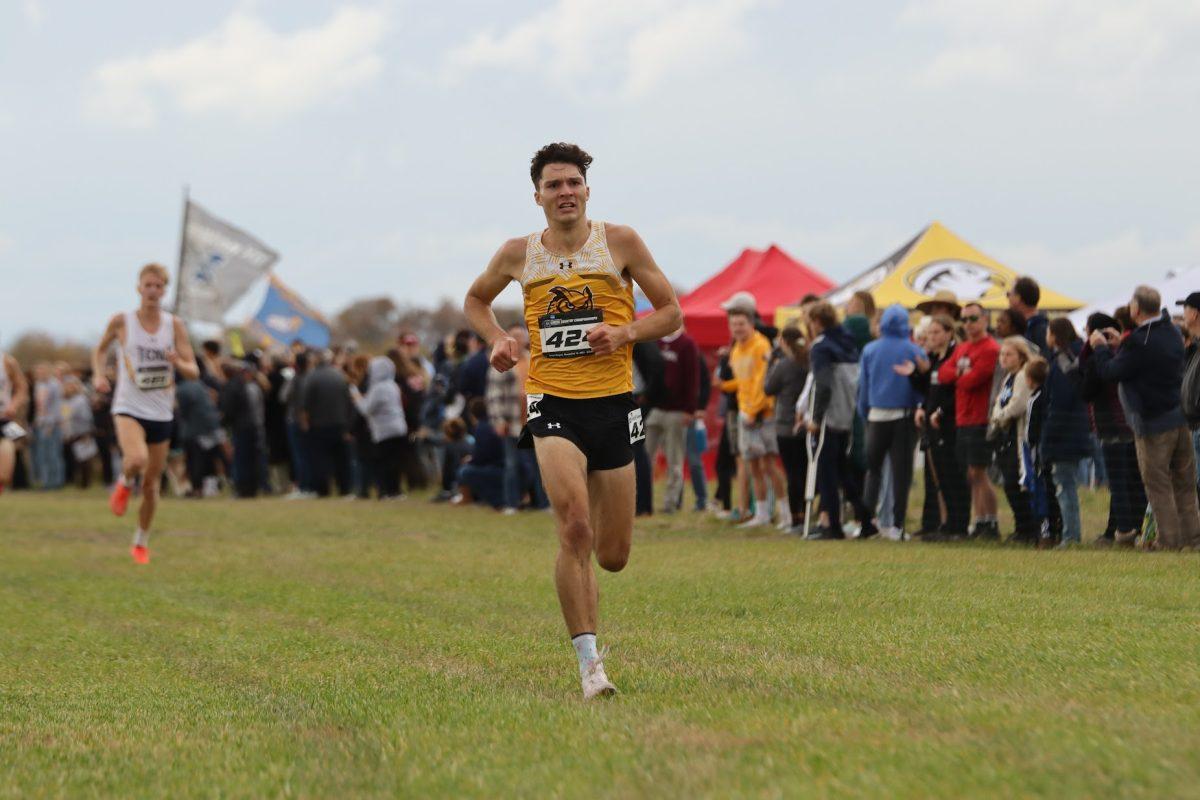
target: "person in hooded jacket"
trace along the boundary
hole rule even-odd
[[[1040,441],[1040,457],[1049,466],[1053,480],[1054,490],[1062,515],[1062,547],[1081,543],[1081,517],[1078,496],[1077,478],[1080,462],[1091,454],[1087,412],[1080,389],[1079,356],[1083,346],[1072,323],[1064,316],[1050,321],[1046,337],[1046,344],[1049,373],[1044,390],[1047,396],[1046,413]]]
[[[356,407],[366,420],[373,445],[372,472],[375,479],[379,500],[401,498],[400,475],[407,456],[408,440],[408,427],[401,399],[401,391],[395,380],[396,370],[394,362],[386,356],[377,356],[369,360],[367,391],[364,396],[357,387],[351,386],[351,395]]]
[[[1103,381],[1099,376],[1091,342],[1085,342],[1080,352],[1081,396],[1088,405],[1090,426],[1100,442],[1110,490],[1110,507],[1106,529],[1095,542],[1099,546],[1116,544],[1132,547],[1140,533],[1147,503],[1146,494],[1139,470],[1133,432],[1126,420],[1116,384]],[[1088,337],[1098,331],[1121,328],[1113,316],[1098,312],[1088,316],[1085,331]]]
[[[837,320],[837,312],[827,301],[813,303],[808,312],[808,323],[813,340],[810,350],[811,389],[800,401],[807,399],[808,406],[797,406],[797,426],[804,424],[810,437],[819,437],[824,427],[824,438],[817,459],[816,490],[820,497],[821,524],[811,537],[817,539],[845,539],[841,524],[842,490],[853,507],[860,521],[865,525],[870,516],[862,502],[859,489],[848,460],[850,439],[854,418],[854,400],[859,371],[859,352],[850,334]]]
[[[885,456],[890,456],[893,491],[892,521],[902,537],[905,524],[916,436],[913,414],[921,399],[904,373],[904,365],[910,362],[928,363],[924,352],[911,340],[907,311],[897,303],[884,310],[880,323],[880,337],[863,349],[857,396],[858,413],[866,422],[866,459],[867,473],[864,506],[874,509],[878,500]],[[860,538],[870,537],[878,531],[872,520],[864,520]]]

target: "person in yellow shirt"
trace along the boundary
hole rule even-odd
[[[764,392],[764,382],[772,350],[770,340],[755,329],[753,298],[747,293],[740,293],[725,304],[733,343],[728,359],[735,378],[720,383],[719,388],[726,392],[736,391],[738,405],[738,435],[739,453],[750,475],[755,498],[755,514],[739,527],[754,527],[771,524],[771,511],[767,498],[767,481],[770,480],[777,503],[779,520],[792,519],[783,477],[777,463],[778,447],[773,420],[774,400]]]
[[[531,162],[534,199],[544,212],[547,228],[506,242],[469,289],[463,308],[470,323],[491,347],[490,364],[500,372],[510,370],[521,360],[520,344],[497,323],[491,303],[511,281],[521,284],[531,348],[525,387],[527,415],[519,446],[533,448],[557,522],[559,547],[554,576],[561,608],[577,657],[585,700],[616,693],[604,670],[603,653],[596,648],[598,593],[592,558],[611,573],[624,569],[630,553],[635,502],[633,445],[645,438],[645,427],[632,395],[632,345],[637,342],[657,340],[680,327],[683,318],[676,295],[639,235],[630,227],[587,219],[586,206],[591,194],[585,176],[593,158],[575,144],[553,143],[540,149]],[[636,283],[656,310],[636,320],[633,291]]]

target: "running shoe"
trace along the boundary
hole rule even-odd
[[[126,512],[130,495],[130,488],[120,481],[117,481],[110,496],[109,503],[111,511],[117,516],[123,516]]]
[[[131,555],[135,563],[140,564],[149,564],[149,557],[148,548],[142,545],[135,545],[131,547]]]
[[[604,670],[604,660],[609,649],[605,646],[595,660],[591,661],[582,677],[582,688],[585,701],[600,697],[608,697],[617,694],[617,689],[608,678]]]

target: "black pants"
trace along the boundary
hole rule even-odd
[[[916,439],[915,426],[910,415],[897,420],[882,422],[867,421],[865,445],[867,473],[865,495],[862,502],[873,515],[876,508],[882,480],[882,470],[885,458],[890,455],[893,498],[893,524],[903,530],[906,526],[908,494],[911,487],[913,458]]]
[[[1135,442],[1103,443],[1102,450],[1109,481],[1110,495],[1109,530],[1122,532],[1137,531],[1141,529],[1147,503],[1146,495],[1137,461]]]
[[[1034,516],[1029,495],[1020,484],[1020,457],[1015,431],[1010,431],[1001,435],[1006,437],[997,452],[996,463],[1002,474],[1004,491],[1013,514],[1015,525],[1014,538],[1020,541],[1036,542],[1040,535],[1040,525]]]
[[[852,505],[859,520],[864,521],[871,518],[861,500],[861,490],[849,456],[850,432],[826,429],[824,442],[817,463],[816,489],[820,497],[820,509],[828,515],[830,528],[840,532],[843,494],[846,501]]]
[[[966,466],[958,462],[955,436],[944,433],[930,442],[927,456],[932,462],[936,483],[937,491],[946,506],[946,520],[942,528],[946,533],[965,534],[969,528],[970,510],[970,491],[966,476]]]
[[[777,439],[780,455],[786,475],[788,499],[794,518],[799,518],[804,507],[804,498],[808,464],[804,436],[779,435]]]
[[[634,456],[636,492],[635,497],[635,514],[640,515],[649,515],[653,513],[652,487],[653,476],[651,463],[646,449],[644,439],[632,444]]]
[[[394,497],[400,494],[400,477],[409,443],[405,436],[397,436],[374,443],[373,452],[373,471],[379,498]]]
[[[921,531],[935,531],[942,528],[942,520],[940,496],[940,492],[935,475],[935,469],[930,447],[926,445],[922,445],[925,467],[923,471],[923,478],[924,488],[921,524]]]
[[[235,491],[238,497],[246,498],[255,497],[260,489],[259,462],[262,454],[259,448],[262,437],[258,429],[252,427],[233,430],[233,439],[236,481]]]
[[[736,458],[732,447],[730,426],[727,420],[722,427],[722,434],[719,441],[715,466],[715,470],[717,478],[717,487],[714,498],[726,512],[732,510],[732,486],[736,473]]]
[[[345,428],[337,426],[310,428],[308,439],[312,473],[313,489],[319,496],[328,496],[330,492],[330,478],[335,480],[340,494],[350,494],[352,490],[350,476]]]
[[[201,491],[204,479],[216,474],[216,456],[219,446],[206,448],[196,440],[190,440],[185,443],[185,461],[189,479],[194,491]]]

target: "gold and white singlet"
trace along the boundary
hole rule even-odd
[[[574,399],[603,397],[632,391],[632,345],[625,345],[609,355],[597,356],[591,349],[585,334],[598,324],[625,325],[634,320],[634,300],[632,283],[615,264],[609,251],[603,222],[593,221],[588,239],[577,252],[569,256],[560,256],[547,251],[541,241],[542,233],[533,233],[527,238],[526,259],[521,281],[524,297],[524,317],[530,336],[531,358],[525,392]]]

